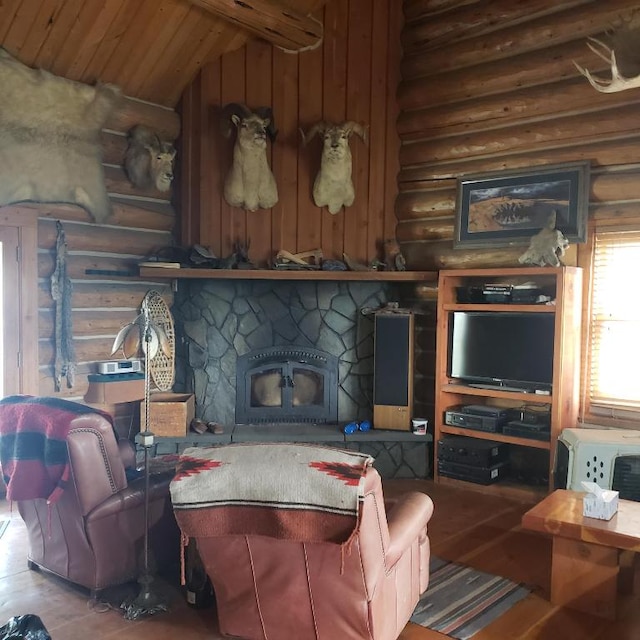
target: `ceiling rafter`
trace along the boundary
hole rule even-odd
[[[300,14],[281,3],[273,0],[188,0],[193,4],[198,6],[286,50],[298,51],[315,47],[321,43],[323,32],[322,24],[311,16]]]

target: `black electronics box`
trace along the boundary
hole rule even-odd
[[[508,463],[504,462],[500,462],[489,467],[481,467],[443,460],[438,460],[438,471],[441,476],[462,480],[478,484],[487,485],[497,482],[502,479],[508,473]]]
[[[458,303],[483,303],[490,304],[511,302],[512,285],[488,284],[480,286],[456,287],[456,297]]]
[[[482,467],[489,467],[499,462],[507,461],[509,445],[503,443],[499,443],[488,440],[482,440],[475,438],[460,436],[445,435],[438,442],[438,459],[445,461],[455,462]]]
[[[511,409],[506,409],[484,405],[458,405],[446,410],[444,416],[444,421],[447,425],[487,432],[500,432],[505,424],[510,420],[516,417]]]
[[[509,421],[503,428],[503,433],[507,435],[545,441],[550,441],[550,428],[548,424],[540,423],[533,423],[515,420],[517,421]]]

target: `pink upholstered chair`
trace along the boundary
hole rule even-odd
[[[220,630],[225,635],[252,640],[395,640],[408,621],[421,595],[428,587],[430,550],[427,526],[433,512],[433,503],[427,495],[417,492],[406,494],[394,502],[390,512],[386,514],[381,478],[372,466],[364,473],[364,494],[361,500],[360,518],[355,535],[347,545],[324,542],[309,542],[277,539],[263,535],[213,535],[203,510],[187,523],[183,513],[174,505],[178,522],[185,533],[195,538],[200,555],[215,590]],[[244,472],[259,481],[249,468]]]
[[[118,442],[110,421],[98,413],[77,414],[69,423],[66,438],[70,476],[57,500],[48,502],[45,498],[17,500],[18,510],[26,525],[29,544],[28,561],[31,568],[43,568],[59,576],[89,589],[94,593],[104,588],[126,582],[137,577],[141,558],[144,532],[144,478],[128,482],[125,468],[135,464],[135,451],[128,441]],[[157,554],[168,555],[177,562],[179,558],[179,534],[169,499],[170,473],[152,477],[149,496],[151,535]],[[5,407],[0,410],[0,431],[3,427],[2,421],[13,414]],[[42,411],[52,415],[53,411],[47,406],[32,406],[29,411]],[[5,425],[2,437],[10,437],[11,425]],[[58,406],[69,407],[64,401],[57,401]],[[20,429],[30,437],[27,426]]]

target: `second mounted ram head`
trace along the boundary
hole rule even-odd
[[[252,111],[245,104],[231,103],[223,107],[221,123],[222,132],[225,137],[230,137],[233,125],[236,129],[236,138],[233,151],[233,162],[224,184],[224,198],[229,205],[251,211],[261,208],[266,209],[273,207],[278,201],[278,194],[276,182],[267,160],[267,135],[273,143],[277,133],[273,121],[271,109],[266,107],[260,107]]]
[[[155,187],[159,191],[165,192],[169,190],[174,176],[173,167],[176,151],[170,142],[162,141],[156,132],[143,125],[136,125],[128,133],[128,146],[126,151],[124,165],[128,178],[136,187],[143,188]]]
[[[347,207],[353,204],[355,197],[354,186],[352,180],[352,157],[349,142],[351,135],[356,132],[366,144],[367,140],[367,129],[356,122],[349,121],[337,124],[322,121],[313,125],[306,135],[301,131],[303,141],[305,145],[317,134],[323,137],[323,145],[320,168],[315,180],[313,188],[313,198],[317,207],[327,207],[331,214],[337,214],[343,206]]]

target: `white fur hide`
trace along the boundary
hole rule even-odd
[[[28,68],[0,47],[0,170],[0,205],[27,201],[38,202],[55,202],[76,204],[86,209],[96,222],[104,222],[111,210],[102,168],[100,131],[120,94],[116,87],[107,85],[95,87],[65,79],[42,70]]]

